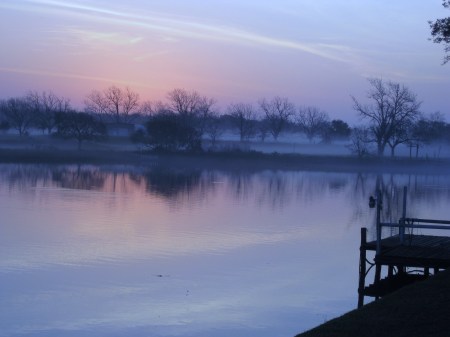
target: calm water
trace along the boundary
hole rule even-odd
[[[263,171],[257,172],[182,171],[163,168],[72,166],[0,165],[0,336],[41,336],[50,337],[81,336],[206,336],[211,337],[248,336],[292,336],[355,308],[357,300],[358,254],[360,226],[373,227],[374,213],[367,206],[368,198],[378,186],[383,189],[385,198],[384,218],[396,221],[401,203],[401,190],[405,184],[409,187],[408,216],[450,219],[450,176],[434,175],[378,175],[373,174]]]

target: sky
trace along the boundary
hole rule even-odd
[[[333,118],[339,118],[355,124],[360,122],[352,106],[352,95],[365,103],[369,85],[367,79],[375,77],[404,84],[415,93],[422,103],[422,111],[427,114],[439,111],[450,121],[450,104],[448,100],[450,85],[450,64],[442,65],[444,55],[443,46],[431,42],[428,21],[450,15],[439,0],[411,0],[407,1],[373,0],[185,0],[0,0],[0,98],[21,96],[30,91],[50,91],[70,99],[74,108],[83,109],[86,96],[93,90],[102,90],[112,85],[129,88],[139,93],[141,100],[165,100],[169,91],[178,88],[196,91],[203,95],[217,100],[217,108],[225,113],[227,104],[241,102],[256,104],[261,98],[286,97],[299,106],[316,106],[325,111]]]

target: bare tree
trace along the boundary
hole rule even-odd
[[[217,103],[214,99],[203,96],[200,99],[198,103],[197,112],[198,128],[202,136],[206,131],[207,127],[210,122],[218,115],[218,111],[213,106]]]
[[[352,153],[357,155],[358,157],[362,157],[367,156],[370,152],[369,144],[371,143],[370,136],[369,137],[370,130],[365,127],[357,127],[353,129],[350,137],[351,143],[347,146]]]
[[[67,112],[70,108],[70,100],[63,97],[59,97],[52,92],[45,92],[45,91],[40,94],[39,93],[30,91],[26,96],[26,98],[34,115],[35,119],[35,123],[36,127],[49,134],[56,128],[56,114],[60,112]]]
[[[132,122],[139,110],[140,105],[139,100],[139,94],[131,90],[127,86],[124,90],[115,86],[111,86],[103,91],[102,92],[95,90],[90,93],[85,100],[86,110],[88,112],[99,114],[101,116],[106,116],[111,121],[118,123],[128,123]]]
[[[316,107],[312,106],[308,106],[299,108],[297,116],[297,122],[301,129],[305,134],[310,142],[312,142],[314,138],[322,133],[325,129],[328,124],[329,120],[328,114]]]
[[[213,99],[205,96],[201,96],[198,92],[194,91],[189,92],[188,90],[178,88],[171,91],[167,94],[168,102],[168,106],[171,111],[177,113],[185,123],[199,131],[201,136],[204,134],[207,121],[214,112],[213,106],[217,102]]]
[[[395,148],[399,145],[404,143],[408,143],[412,141],[413,141],[413,127],[414,125],[412,121],[407,121],[409,122],[402,123],[399,127],[395,129],[390,138],[388,139],[387,144],[390,147],[391,151],[391,157],[394,157],[395,153]]]
[[[204,129],[206,134],[208,135],[211,142],[211,146],[214,148],[218,139],[224,131],[222,127],[221,122],[219,115],[217,111],[212,111],[205,120],[205,127]]]
[[[152,115],[155,111],[155,108],[156,104],[151,101],[145,101],[140,104],[140,107],[139,111],[141,115],[148,116]]]
[[[230,104],[228,108],[228,113],[231,117],[231,120],[233,124],[238,130],[240,138],[240,141],[249,140],[255,133],[255,128],[256,112],[251,104],[240,103]]]
[[[29,129],[33,125],[35,116],[33,115],[32,110],[29,103],[25,97],[18,97],[16,98],[10,98],[6,100],[1,101],[0,105],[3,115],[11,128],[17,130],[20,136],[26,135]]]
[[[105,137],[106,133],[106,129],[104,124],[96,119],[90,114],[83,112],[78,112],[71,110],[67,111],[56,114],[57,128],[57,135],[64,138],[71,139],[76,139],[78,144],[78,149],[81,150],[82,141],[95,140],[99,140]]]
[[[380,156],[384,154],[385,147],[388,143],[395,135],[397,131],[402,129],[407,125],[416,121],[420,115],[419,109],[421,104],[417,99],[416,95],[410,91],[407,87],[390,81],[385,83],[382,79],[368,79],[371,86],[367,96],[372,104],[365,105],[361,104],[353,95],[354,109],[358,112],[360,116],[368,120],[370,124],[370,128],[374,141],[377,145],[377,152]]]
[[[192,116],[197,114],[199,108],[201,97],[196,91],[188,92],[187,90],[178,88],[171,91],[167,94],[167,96],[171,110],[183,116]]]
[[[269,101],[264,98],[259,101],[259,104],[266,117],[267,122],[268,124],[269,130],[275,140],[277,140],[280,134],[283,130],[290,119],[295,113],[295,108],[294,104],[290,102],[287,98],[277,96]]]

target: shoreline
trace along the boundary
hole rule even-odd
[[[249,170],[253,171],[268,170],[293,170],[335,172],[401,173],[446,174],[450,173],[450,159],[434,159],[391,157],[370,157],[360,158],[353,156],[310,155],[294,154],[288,154],[236,151],[189,153],[158,153],[146,151],[139,151],[104,149],[88,149],[82,150],[51,148],[0,148],[0,163],[49,164],[95,164],[100,165],[104,164],[135,165],[139,166],[158,165],[177,168],[223,170]]]

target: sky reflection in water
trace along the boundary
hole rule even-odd
[[[354,308],[356,304],[359,234],[360,226],[373,226],[373,212],[367,207],[367,199],[379,184],[385,192],[386,204],[384,217],[396,218],[403,185],[409,185],[410,216],[449,219],[450,213],[447,208],[450,196],[450,178],[446,176],[402,176],[334,173],[261,171],[255,172],[182,171],[123,167],[0,165],[0,212],[2,216],[0,231],[0,336],[291,336]]]

